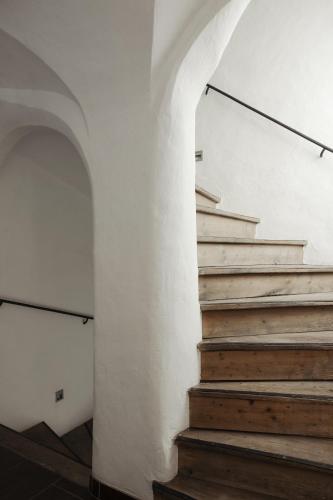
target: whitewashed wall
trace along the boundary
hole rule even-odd
[[[174,442],[175,434],[188,425],[187,389],[199,380],[199,363],[196,347],[201,331],[197,287],[197,274],[194,184],[195,109],[204,83],[213,73],[248,0],[191,0],[182,3],[168,0],[101,0],[97,2],[85,0],[1,0],[0,5],[0,27],[5,33],[4,63],[7,70],[0,77],[0,141],[4,136],[6,147],[14,141],[18,127],[42,124],[62,132],[75,143],[89,169],[92,186],[94,211],[95,324],[95,383],[93,477],[141,500],[152,498],[152,479],[167,480],[177,471],[177,458]],[[163,14],[172,9],[172,24]]]
[[[197,181],[213,191],[221,191],[225,208],[261,217],[262,221],[257,234],[262,237],[309,239],[309,244],[306,253],[306,261],[310,263],[332,263],[333,225],[333,155],[326,152],[323,160],[319,159],[320,149],[314,146],[219,95],[212,93],[207,97],[202,97],[197,112],[197,149],[204,149],[204,162],[197,164]],[[329,0],[252,0],[236,29],[211,83],[235,96],[313,137],[333,146],[333,66],[332,62],[333,44],[333,34],[331,22],[333,18],[333,3]]]
[[[92,218],[92,205],[88,175],[74,147],[60,134],[44,130],[32,132],[18,143],[0,167],[0,232],[1,236],[0,255],[0,296],[55,307],[88,313],[93,313]],[[60,435],[91,416],[93,401],[93,321],[83,326],[80,319],[51,313],[31,310],[4,304],[0,309],[0,422],[16,429],[20,430],[44,420]],[[55,391],[64,388],[65,399],[55,404]]]

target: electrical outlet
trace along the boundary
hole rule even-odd
[[[62,389],[55,391],[55,402],[58,402],[64,399],[64,390]]]

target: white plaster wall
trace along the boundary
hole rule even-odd
[[[186,2],[195,19],[187,19],[181,8],[181,22],[170,26],[171,36],[162,29],[162,37],[168,42],[157,46],[167,60],[154,59],[155,23],[155,0],[101,0],[97,3],[89,0],[3,0],[0,4],[0,26],[46,64],[65,85],[73,99],[52,79],[52,86],[38,86],[32,91],[18,86],[0,93],[6,113],[6,128],[14,117],[26,126],[33,120],[51,120],[58,128],[64,124],[77,139],[86,156],[93,187],[94,219],[95,297],[95,391],[93,476],[109,485],[141,499],[152,499],[152,479],[166,480],[176,472],[177,460],[172,438],[188,424],[187,389],[199,379],[196,344],[200,337],[195,230],[194,165],[194,112],[205,78],[210,77],[248,0],[207,0],[197,12],[198,1]],[[152,81],[152,60],[160,65],[159,82]],[[193,50],[189,50],[204,29],[204,35]],[[230,4],[232,8],[219,15],[221,9]],[[170,1],[164,0],[163,13]]]
[[[208,188],[222,193],[224,208],[261,217],[262,223],[258,229],[258,237],[309,239],[309,244],[306,253],[306,263],[332,263],[333,225],[332,201],[333,197],[333,155],[326,152],[323,160],[319,159],[320,149],[258,116],[221,96],[211,92],[208,97],[202,97],[197,112],[197,134],[196,149],[204,149],[204,161],[197,164],[197,181]],[[333,146],[333,66],[331,62],[333,47],[333,33],[331,23],[333,16],[333,3],[329,0],[278,0],[252,0],[237,28],[215,74],[211,79],[211,83],[301,131],[329,145]]]
[[[0,167],[0,232],[1,236],[0,255],[0,296],[55,307],[92,314],[93,310],[92,209],[89,179],[81,160],[73,146],[60,134],[45,130],[36,130],[19,141]],[[93,398],[93,321],[83,326],[80,319],[44,312],[20,308],[4,304],[0,309],[0,422],[19,430],[44,420],[60,434],[91,417]],[[64,388],[65,400],[56,404],[54,400],[55,390]]]

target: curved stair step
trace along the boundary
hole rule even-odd
[[[308,437],[282,436],[277,435],[224,431],[215,431],[190,429],[179,434],[177,441],[179,452],[179,468],[180,474],[189,474],[194,478],[213,482],[238,486],[262,494],[275,495],[280,498],[298,500],[315,500],[332,498],[333,484],[333,440]]]
[[[199,298],[204,301],[220,299],[246,298],[264,296],[299,294],[303,294],[333,291],[333,266],[286,265],[282,266],[256,265],[258,266],[231,266],[205,267],[199,268]]]
[[[301,382],[297,381],[289,382],[265,382],[230,382],[202,383],[190,390],[190,423],[191,427],[199,428],[282,434],[333,438],[333,386],[331,382]]]
[[[221,198],[209,192],[203,188],[197,185],[196,184],[195,189],[196,202],[199,204],[210,207],[215,207],[217,203],[218,204],[221,203]]]
[[[307,242],[302,240],[275,240],[227,237],[207,236],[197,236],[198,258],[198,267],[215,266],[264,265],[297,265],[303,263],[303,250]]]
[[[256,233],[256,226],[261,221],[257,218],[247,216],[218,209],[208,207],[197,204],[196,209],[197,234],[201,236],[216,236],[227,237],[250,238],[254,238]]]
[[[325,331],[330,330],[333,323],[333,292],[328,293],[320,293],[264,297],[246,298],[223,300],[202,301],[201,306],[203,322],[203,334],[204,338],[217,337],[245,336],[256,334],[260,335],[282,333],[291,333],[315,331]]]
[[[254,380],[333,380],[333,331],[329,332],[316,332],[288,334],[238,337],[230,338],[218,338],[206,340],[198,344],[201,352],[201,381]]]

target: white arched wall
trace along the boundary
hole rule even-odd
[[[153,163],[155,167],[154,186],[154,203],[159,244],[155,249],[154,263],[156,270],[154,274],[154,289],[160,291],[155,299],[153,319],[160,334],[154,336],[156,351],[161,353],[161,359],[156,358],[155,373],[159,372],[160,393],[162,398],[160,403],[161,425],[156,430],[156,442],[164,435],[164,445],[161,449],[159,468],[155,468],[154,477],[163,480],[170,478],[176,471],[177,461],[176,450],[170,446],[176,433],[188,425],[187,390],[199,381],[199,361],[196,346],[201,337],[200,311],[198,302],[195,205],[195,109],[206,83],[215,69],[243,12],[249,2],[245,0],[210,2],[202,7],[188,23],[180,40],[170,44],[170,49],[165,58],[166,72],[160,62],[157,74],[153,72],[153,117],[156,133],[153,146]],[[167,74],[168,78],[161,89],[161,74]]]
[[[209,189],[222,192],[223,207],[228,210],[260,217],[262,221],[258,228],[258,236],[263,238],[298,239],[309,240],[305,252],[305,262],[311,264],[332,264],[333,225],[332,200],[333,188],[333,155],[328,152],[320,159],[320,148],[287,131],[213,92],[208,95],[201,98],[197,114],[197,149],[204,149],[204,161],[197,163],[198,183]],[[240,22],[224,55],[210,82],[216,86],[308,135],[332,147],[333,110],[333,66],[330,61],[333,48],[333,35],[331,24],[333,13],[333,3],[329,0],[312,1],[284,0],[277,1],[253,0]]]
[[[93,313],[92,204],[89,179],[83,162],[72,144],[62,135],[50,129],[39,127],[34,127],[12,133],[17,140],[0,165],[0,232],[2,241],[0,251],[0,297],[91,314]],[[0,423],[21,431],[42,421],[46,422],[60,435],[91,418],[93,409],[93,322],[83,325],[81,319],[4,304],[0,307],[0,394],[1,400]],[[55,390],[64,389],[65,399],[59,403],[55,403]]]
[[[196,344],[200,337],[200,315],[197,291],[194,185],[194,124],[196,104],[207,80],[213,72],[237,22],[247,4],[247,0],[211,0],[202,6],[189,4],[189,18],[182,14],[181,29],[174,31],[160,54],[154,54],[158,25],[153,0],[100,1],[98,10],[89,0],[24,0],[2,0],[0,7],[0,26],[35,53],[68,87],[75,100],[60,92],[38,89],[30,94],[27,89],[12,91],[5,98],[11,105],[19,98],[26,111],[32,101],[31,111],[40,120],[51,117],[73,134],[87,158],[94,196],[95,326],[95,396],[93,476],[108,485],[142,499],[152,498],[151,483],[153,479],[167,480],[176,472],[177,460],[172,438],[188,424],[187,389],[199,380]],[[152,67],[152,60],[159,65],[158,78]],[[21,120],[20,126],[30,125]]]

